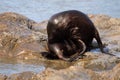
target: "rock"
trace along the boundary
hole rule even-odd
[[[105,71],[100,73],[101,77],[103,77],[103,80],[120,80],[120,63],[116,65],[113,69],[106,72]]]
[[[72,66],[66,69],[58,70],[51,69],[49,68],[44,71],[41,73],[37,74],[37,80],[57,80],[55,79],[60,80],[119,80],[120,78],[120,64],[116,65],[112,70],[97,72],[90,69],[85,69],[80,66]]]
[[[91,69],[91,70],[100,72],[106,70],[111,70],[116,64],[120,63],[120,59],[114,56],[112,56],[105,54],[95,54],[88,52],[87,51],[86,56],[84,59],[80,59],[79,61],[75,62],[74,66],[75,65],[76,66],[80,66],[86,69]]]
[[[0,74],[0,80],[6,80],[7,78],[7,76],[2,74]]]
[[[31,72],[24,72],[22,73],[14,74],[8,77],[6,80],[37,80],[33,78],[36,78],[34,77],[35,75],[35,73]]]
[[[0,14],[0,22],[4,23],[12,27],[13,26],[19,27],[22,26],[27,26],[25,27],[31,29],[33,25],[33,24],[37,23],[35,21],[31,20],[24,16],[16,13],[11,12],[8,12]]]
[[[32,30],[37,31],[39,31],[45,34],[47,34],[46,28],[47,26],[48,21],[46,20],[47,21],[43,21],[39,23],[33,25]]]
[[[1,30],[0,35],[0,55],[4,56],[8,56],[17,58],[21,58],[22,56],[22,59],[37,59],[37,57],[39,58],[42,56],[39,53],[43,51],[46,51],[46,41],[47,37],[46,34],[42,33],[43,32],[37,31],[37,32],[32,30],[32,27],[36,24],[38,24],[35,21],[31,20],[26,17],[16,13],[8,12],[6,13],[0,14],[0,32]],[[28,55],[27,57],[24,55]]]
[[[108,47],[109,53],[112,53],[118,56],[119,54],[120,56],[120,39],[119,41],[120,37],[120,19],[118,18],[112,18],[108,16],[102,15],[93,15],[91,18],[93,22],[98,29],[101,36],[103,42],[106,46],[107,49]]]
[[[102,40],[105,46],[105,50],[110,53],[115,55],[117,56],[112,56],[105,54],[101,53],[97,47],[97,43],[93,43],[95,48],[94,49],[90,51],[85,53],[86,56],[82,59],[80,59],[74,62],[67,62],[59,60],[49,60],[44,58],[40,53],[48,51],[47,50],[47,37],[46,33],[47,20],[39,23],[34,22],[36,21],[31,20],[28,18],[19,14],[10,12],[0,14],[0,62],[2,58],[7,59],[9,59],[4,57],[8,57],[13,58],[19,62],[23,60],[29,61],[33,64],[43,64],[47,68],[42,72],[38,73],[32,72],[26,72],[18,73],[8,76],[1,74],[0,75],[0,80],[120,80],[120,39],[120,19],[118,18],[112,18],[108,16],[104,15],[94,15],[90,14],[89,16],[97,28],[100,34]]]

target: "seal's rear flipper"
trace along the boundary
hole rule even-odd
[[[105,52],[103,48],[103,45],[98,32],[96,28],[95,30],[95,33],[94,38],[96,39],[100,49],[102,53],[106,53]]]

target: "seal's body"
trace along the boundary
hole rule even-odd
[[[48,38],[48,48],[50,52],[51,55],[59,58],[65,60],[72,61],[77,59],[78,57],[83,55],[86,50],[90,50],[90,47],[92,43],[93,38],[95,38],[96,39],[101,50],[103,53],[103,46],[100,38],[98,32],[95,27],[91,20],[83,13],[79,11],[73,10],[68,10],[70,11],[66,11],[59,13],[58,13],[52,16],[48,22],[47,28]],[[75,54],[74,56],[72,55]]]

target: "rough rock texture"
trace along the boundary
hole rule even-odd
[[[31,72],[22,72],[24,73],[14,74],[12,75],[5,80],[34,80],[35,73]]]
[[[44,44],[40,42],[42,41],[46,41],[47,37],[47,36],[39,31],[37,31],[31,30],[34,24],[35,26],[37,23],[27,18],[26,17],[16,13],[7,12],[9,13],[6,13],[0,14],[0,55],[3,56],[7,56],[20,58],[25,59],[35,59],[40,57],[38,53],[39,53],[46,50],[45,48],[46,44],[45,46]]]
[[[43,72],[39,74],[37,74],[37,80],[119,80],[120,78],[120,62],[118,65],[111,70],[107,71],[99,72],[93,71],[90,69],[85,69],[80,67],[82,66],[72,66],[67,69],[58,70],[48,69],[47,69]]]
[[[120,19],[114,18],[104,15],[89,15],[89,16],[97,28],[100,34],[102,40],[105,46],[105,50],[110,53],[114,54],[117,56],[112,56],[105,54],[101,53],[98,48],[91,50],[91,52],[86,52],[86,56],[84,58],[74,62],[67,62],[59,60],[48,60],[43,58],[40,53],[46,51],[47,51],[47,47],[46,40],[47,40],[46,29],[47,21],[42,21],[44,22],[37,23],[32,20],[31,20],[26,17],[16,13],[9,12],[1,14],[0,15],[0,62],[2,58],[7,59],[8,59],[8,57],[12,58],[16,58],[16,60],[31,60],[33,64],[38,62],[39,60],[39,64],[43,61],[45,64],[46,69],[42,72],[38,73],[32,72],[25,72],[13,74],[9,76],[2,74],[0,74],[0,80],[120,80],[120,31]],[[97,47],[97,43],[93,43],[94,46]]]
[[[0,80],[6,80],[7,78],[7,76],[2,74],[0,74]]]

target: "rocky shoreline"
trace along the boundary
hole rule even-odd
[[[108,16],[104,15],[94,15],[90,14],[88,15],[91,19],[97,28],[100,34],[101,38],[103,42],[106,47],[105,49],[110,53],[117,55],[118,56],[111,56],[106,54],[102,54],[98,49],[93,49],[93,51],[87,52],[85,53],[86,55],[84,59],[81,59],[72,63],[59,60],[49,60],[44,58],[42,53],[40,52],[46,52],[47,50],[47,39],[46,30],[47,20],[42,22],[38,23],[22,15],[15,13],[9,12],[4,13],[0,14],[0,61],[3,59],[13,58],[13,59],[21,61],[25,61],[29,60],[36,61],[36,63],[44,63],[46,69],[39,73],[32,72],[30,71],[19,73],[13,74],[9,76],[4,74],[0,74],[0,80],[120,80],[120,39],[120,19],[118,18],[112,18]],[[98,44],[94,43],[92,43],[96,46]]]

